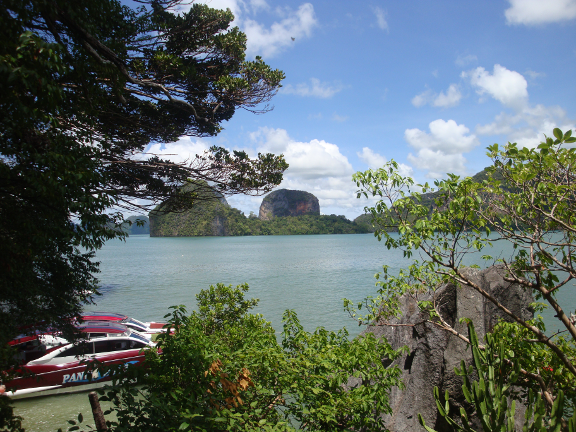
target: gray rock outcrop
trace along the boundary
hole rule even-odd
[[[309,214],[314,215],[320,215],[320,208],[318,199],[312,194],[308,192],[302,191],[284,189],[280,189],[272,192],[263,199],[259,212],[259,218],[262,220],[270,220],[275,217],[293,216],[297,216]]]
[[[419,431],[424,429],[418,424],[418,412],[422,415],[428,425],[440,432],[447,430],[444,419],[438,414],[433,395],[434,386],[438,386],[442,395],[448,389],[452,405],[449,412],[457,414],[461,406],[465,406],[465,400],[461,389],[462,379],[454,373],[454,367],[459,366],[462,359],[471,364],[472,354],[464,341],[428,322],[423,322],[426,318],[418,308],[417,301],[431,300],[431,294],[425,294],[417,298],[406,296],[401,297],[402,318],[389,321],[393,324],[405,324],[401,326],[370,326],[366,331],[387,339],[395,350],[403,346],[408,346],[410,352],[397,359],[393,363],[401,369],[405,390],[393,389],[390,395],[390,404],[394,414],[385,417],[387,427],[393,432]],[[491,331],[499,320],[511,320],[492,303],[472,288],[467,286],[457,287],[449,283],[436,291],[436,302],[441,305],[439,314],[457,331],[467,337],[467,325],[458,321],[463,317],[473,319],[479,338],[483,338],[486,333]],[[480,286],[513,312],[525,319],[530,319],[534,315],[528,305],[533,301],[531,293],[516,285],[505,282],[502,276],[505,271],[500,267],[491,267],[484,270],[470,268],[466,270],[468,277]],[[517,408],[517,423],[523,419],[523,410]]]

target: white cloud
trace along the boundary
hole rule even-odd
[[[505,11],[505,15],[507,24],[518,25],[539,25],[570,20],[576,18],[576,0],[508,0],[511,6]]]
[[[375,153],[371,149],[367,147],[363,147],[362,152],[357,152],[357,156],[364,162],[368,165],[368,167],[372,169],[376,169],[382,167],[387,161],[387,159],[379,154]]]
[[[378,169],[383,167],[387,162],[387,158],[375,152],[368,147],[363,147],[362,152],[357,152],[357,156],[365,163],[367,164],[370,169]],[[399,163],[398,166],[398,170],[399,174],[405,177],[413,177],[413,169],[409,166],[405,164]]]
[[[300,83],[296,85],[288,84],[284,86],[280,89],[280,93],[289,94],[295,94],[300,96],[307,97],[329,98],[343,89],[342,84],[335,82],[337,83],[330,84],[323,82],[316,78],[310,78],[310,84],[304,83]]]
[[[305,3],[300,6],[297,11],[291,13],[285,18],[278,22],[273,23],[269,29],[252,19],[245,19],[241,28],[246,33],[247,39],[247,53],[251,55],[261,55],[266,58],[270,58],[294,43],[293,38],[297,41],[303,38],[311,36],[312,30],[317,24],[313,6],[309,3]]]
[[[465,125],[459,125],[453,120],[446,121],[439,119],[429,123],[430,134],[418,129],[407,129],[405,132],[405,139],[411,146],[417,149],[422,149],[427,148],[436,150],[440,150],[444,153],[451,154],[466,152],[472,150],[475,146],[479,144],[475,135],[468,135],[470,131]]]
[[[533,80],[534,80],[541,77],[545,77],[546,75],[546,73],[542,72],[537,72],[529,69],[525,71],[524,75],[526,75]]]
[[[256,132],[250,134],[250,138],[258,144],[258,151],[262,152],[283,153],[290,166],[286,173],[288,177],[303,179],[319,179],[325,177],[332,177],[351,176],[354,171],[346,157],[340,153],[338,146],[321,140],[314,139],[308,142],[298,142],[292,139],[284,129],[275,129],[263,127]]]
[[[475,55],[467,54],[469,55],[458,55],[458,56],[455,61],[455,64],[461,67],[463,67],[471,63],[477,62],[478,60],[477,56]]]
[[[484,125],[478,125],[476,128],[476,132],[480,135],[504,135],[512,133],[514,129],[514,125],[518,123],[521,119],[520,114],[512,115],[502,112],[496,116],[494,121],[492,123]]]
[[[433,102],[434,98],[434,94],[431,89],[430,91],[429,89],[422,93],[418,95],[417,95],[411,100],[412,104],[416,107],[420,107],[432,102]]]
[[[383,30],[389,32],[389,27],[386,18],[386,14],[385,10],[379,7],[374,7],[373,10],[375,14],[378,27]]]
[[[332,116],[332,120],[338,122],[345,122],[350,118],[347,116],[341,116],[335,113]]]
[[[249,135],[259,152],[271,152],[277,154],[282,153],[290,166],[285,173],[283,181],[279,188],[302,190],[312,193],[319,199],[322,213],[331,213],[346,214],[353,218],[362,212],[362,205],[356,197],[356,187],[351,178],[355,171],[345,155],[341,153],[339,147],[323,140],[313,139],[307,142],[299,142],[291,138],[286,130],[263,127]],[[257,208],[251,211],[257,212]]]
[[[481,135],[505,135],[507,140],[511,142],[516,142],[520,146],[531,147],[535,147],[543,140],[544,134],[551,136],[553,128],[558,127],[565,131],[575,127],[575,122],[567,117],[565,111],[559,106],[546,107],[540,104],[533,106],[527,106],[520,112],[513,114],[503,112],[497,115],[492,123],[485,125],[478,125],[475,132]]]
[[[202,140],[197,138],[193,140],[191,137],[181,137],[177,142],[162,144],[153,144],[147,149],[145,153],[136,155],[136,159],[146,159],[152,155],[156,155],[161,158],[167,160],[177,163],[190,162],[198,155],[202,155],[210,146]]]
[[[249,56],[261,55],[267,58],[272,57],[301,39],[311,36],[312,30],[317,24],[313,6],[309,3],[304,3],[295,11],[285,8],[276,8],[274,12],[280,13],[283,19],[279,22],[274,22],[268,29],[254,18],[259,12],[272,10],[266,0],[196,0],[216,9],[230,9],[234,15],[234,20],[229,27],[238,26],[247,36],[247,52]],[[177,10],[184,12],[189,11],[194,1],[178,6]]]
[[[229,9],[235,14],[239,14],[241,9],[244,5],[244,2],[241,0],[201,0],[199,1],[206,4],[211,8],[224,10]],[[189,6],[193,5],[191,2]],[[187,4],[183,5],[184,6]]]
[[[477,93],[482,96],[486,93],[506,106],[519,110],[526,106],[528,98],[527,85],[526,79],[519,73],[515,71],[511,71],[496,63],[495,67],[492,75],[482,67],[477,68],[468,72],[462,72],[462,77],[470,79],[471,84],[477,88]]]
[[[439,119],[429,123],[430,134],[418,129],[406,129],[405,138],[409,145],[418,151],[417,155],[409,154],[408,160],[417,167],[428,171],[427,176],[434,178],[441,177],[448,172],[462,174],[466,173],[464,153],[471,151],[479,142],[475,135],[469,135],[470,130],[465,125],[459,125],[453,120],[446,121]]]
[[[270,8],[266,1],[267,0],[250,0],[250,5],[253,11],[266,10]]]
[[[433,101],[433,105],[437,107],[452,107],[458,105],[459,102],[462,96],[458,86],[455,84],[451,84],[448,89],[446,95],[444,92],[440,92]]]
[[[438,95],[431,90],[427,90],[413,98],[411,102],[414,106],[419,107],[428,104],[436,107],[440,107],[444,108],[451,107],[458,105],[461,99],[462,95],[457,84],[451,84],[445,94],[442,90]]]
[[[475,130],[478,135],[504,135],[508,141],[517,142],[519,146],[535,147],[542,141],[544,133],[550,135],[555,127],[563,129],[573,128],[574,121],[566,117],[566,113],[560,106],[553,106],[547,107],[540,104],[531,107],[528,99],[527,82],[523,75],[515,71],[511,71],[500,65],[496,64],[492,75],[482,67],[462,73],[462,78],[468,78],[480,96],[488,95],[502,103],[506,107],[512,108],[514,112],[502,112],[494,117],[494,121],[488,124],[478,125]],[[528,70],[525,74],[533,80],[544,75],[544,74]]]
[[[427,171],[426,177],[435,179],[444,178],[448,172],[449,173],[464,175],[466,174],[466,169],[465,165],[466,161],[465,157],[461,154],[446,155],[440,150],[423,149],[419,151],[417,156],[415,156],[410,153],[408,156],[408,160],[418,168]]]

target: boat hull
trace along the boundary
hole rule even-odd
[[[26,367],[25,372],[35,375],[20,377],[5,383],[6,390],[4,394],[14,399],[18,399],[68,393],[78,392],[100,387],[111,380],[110,373],[101,374],[98,369],[88,370],[87,363],[76,360],[68,363],[52,365],[37,365]],[[144,355],[139,349],[125,351],[97,359],[105,366],[109,366],[121,364],[128,365],[140,365],[144,359]]]

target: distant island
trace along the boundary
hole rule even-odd
[[[239,210],[230,206],[224,198],[220,196],[210,201],[204,201],[191,209],[183,212],[162,212],[160,205],[149,214],[151,237],[214,236],[288,235],[325,234],[352,234],[373,232],[373,229],[364,223],[359,224],[349,220],[345,216],[329,215],[321,215],[318,199],[313,194],[303,191],[281,189],[270,193],[263,199],[258,216],[252,213],[247,217]]]
[[[203,200],[191,209],[181,212],[161,212],[162,205],[158,206],[147,216],[131,216],[132,225],[124,224],[123,228],[130,234],[148,234],[152,237],[221,236],[287,235],[326,234],[347,234],[372,233],[376,230],[372,222],[372,215],[366,214],[360,215],[352,221],[341,215],[321,215],[318,198],[309,192],[285,189],[280,189],[270,193],[264,197],[257,215],[252,212],[247,216],[238,209],[231,207],[223,196],[214,192],[214,200]],[[421,195],[421,204],[432,209],[436,206],[435,199],[440,198],[438,191]],[[481,182],[488,177],[485,169],[472,177],[473,182]],[[134,223],[137,218],[146,222],[141,228]],[[390,227],[387,231],[396,231],[395,227]]]
[[[135,215],[127,218],[125,222],[121,225],[121,229],[129,235],[150,234],[150,227],[149,216]]]

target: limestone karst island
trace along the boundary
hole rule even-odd
[[[317,234],[352,234],[373,232],[369,223],[364,219],[351,221],[343,216],[331,215],[321,215],[319,201],[313,194],[303,191],[280,189],[265,195],[260,207],[258,216],[252,213],[247,217],[239,210],[230,206],[222,196],[201,203],[188,210],[181,212],[162,212],[160,205],[149,214],[150,236],[155,237],[214,236],[280,235]]]

